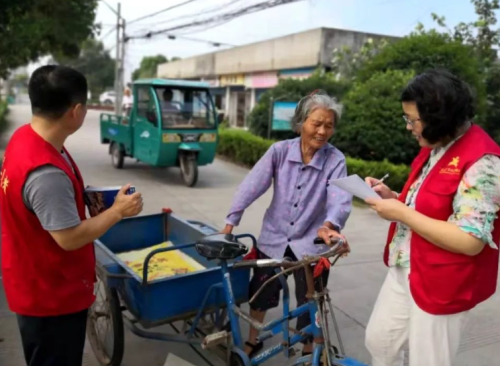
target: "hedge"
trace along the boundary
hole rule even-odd
[[[217,151],[218,154],[234,162],[248,167],[252,167],[275,141],[264,139],[246,131],[227,129],[219,129],[219,139]],[[368,161],[346,157],[348,175],[356,174],[363,178],[367,176],[377,177],[381,177],[388,173],[390,175],[386,182],[393,190],[401,190],[409,174],[409,167],[405,165],[397,165],[384,161],[382,162]]]
[[[8,105],[7,101],[4,101],[0,100],[0,132],[4,130],[6,122],[6,116],[8,112]]]

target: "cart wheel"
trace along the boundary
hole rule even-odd
[[[115,168],[120,169],[122,169],[124,164],[124,154],[118,143],[113,143],[111,147],[111,152],[112,164]]]
[[[227,366],[245,366],[245,363],[237,353],[232,352],[229,358],[229,364],[228,362]]]
[[[198,168],[196,160],[195,155],[189,154],[182,154],[180,157],[180,162],[181,174],[183,179],[185,183],[188,187],[193,187],[197,183],[198,175]]]
[[[116,290],[109,288],[98,278],[96,300],[90,309],[87,321],[87,328],[88,338],[94,353],[101,366],[120,366],[124,355],[124,330],[119,298]]]

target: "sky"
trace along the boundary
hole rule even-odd
[[[141,57],[162,54],[169,58],[177,56],[184,58],[195,55],[208,53],[229,47],[247,44],[303,31],[320,27],[327,27],[398,36],[404,36],[411,32],[420,21],[428,28],[436,26],[430,15],[434,12],[445,17],[447,25],[452,28],[461,21],[468,22],[476,18],[471,0],[303,0],[288,5],[284,5],[241,17],[211,29],[189,29],[169,34],[209,41],[201,42],[184,39],[169,40],[165,35],[129,41],[126,48],[125,80],[129,82],[131,72],[140,65]],[[208,10],[212,10],[211,16],[261,2],[261,0],[192,0],[190,4],[184,5],[156,16],[133,22],[138,18],[175,5],[186,2],[186,0],[121,0],[121,12],[127,23],[126,32],[129,36],[142,35],[147,32],[166,28],[205,18],[205,16],[187,17],[189,15],[204,13]],[[118,0],[100,0],[97,12],[96,22],[102,24],[101,38],[113,57],[115,56],[116,34],[113,30],[116,23],[116,16],[106,4],[116,9]],[[220,42],[229,46],[214,47],[210,42]]]

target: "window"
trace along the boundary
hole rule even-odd
[[[145,119],[151,123],[156,126],[157,122],[156,111],[154,101],[151,97],[150,91],[149,87],[139,87],[137,91],[137,116]]]
[[[208,90],[204,89],[173,87],[162,87],[156,89],[161,111],[162,123],[163,129],[210,129],[215,128],[215,121],[214,108]]]

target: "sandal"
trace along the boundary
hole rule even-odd
[[[251,359],[259,352],[262,350],[264,345],[263,342],[258,342],[257,344],[253,344],[247,341],[246,343],[245,341],[245,345],[251,348],[251,351],[249,355],[247,356]]]

